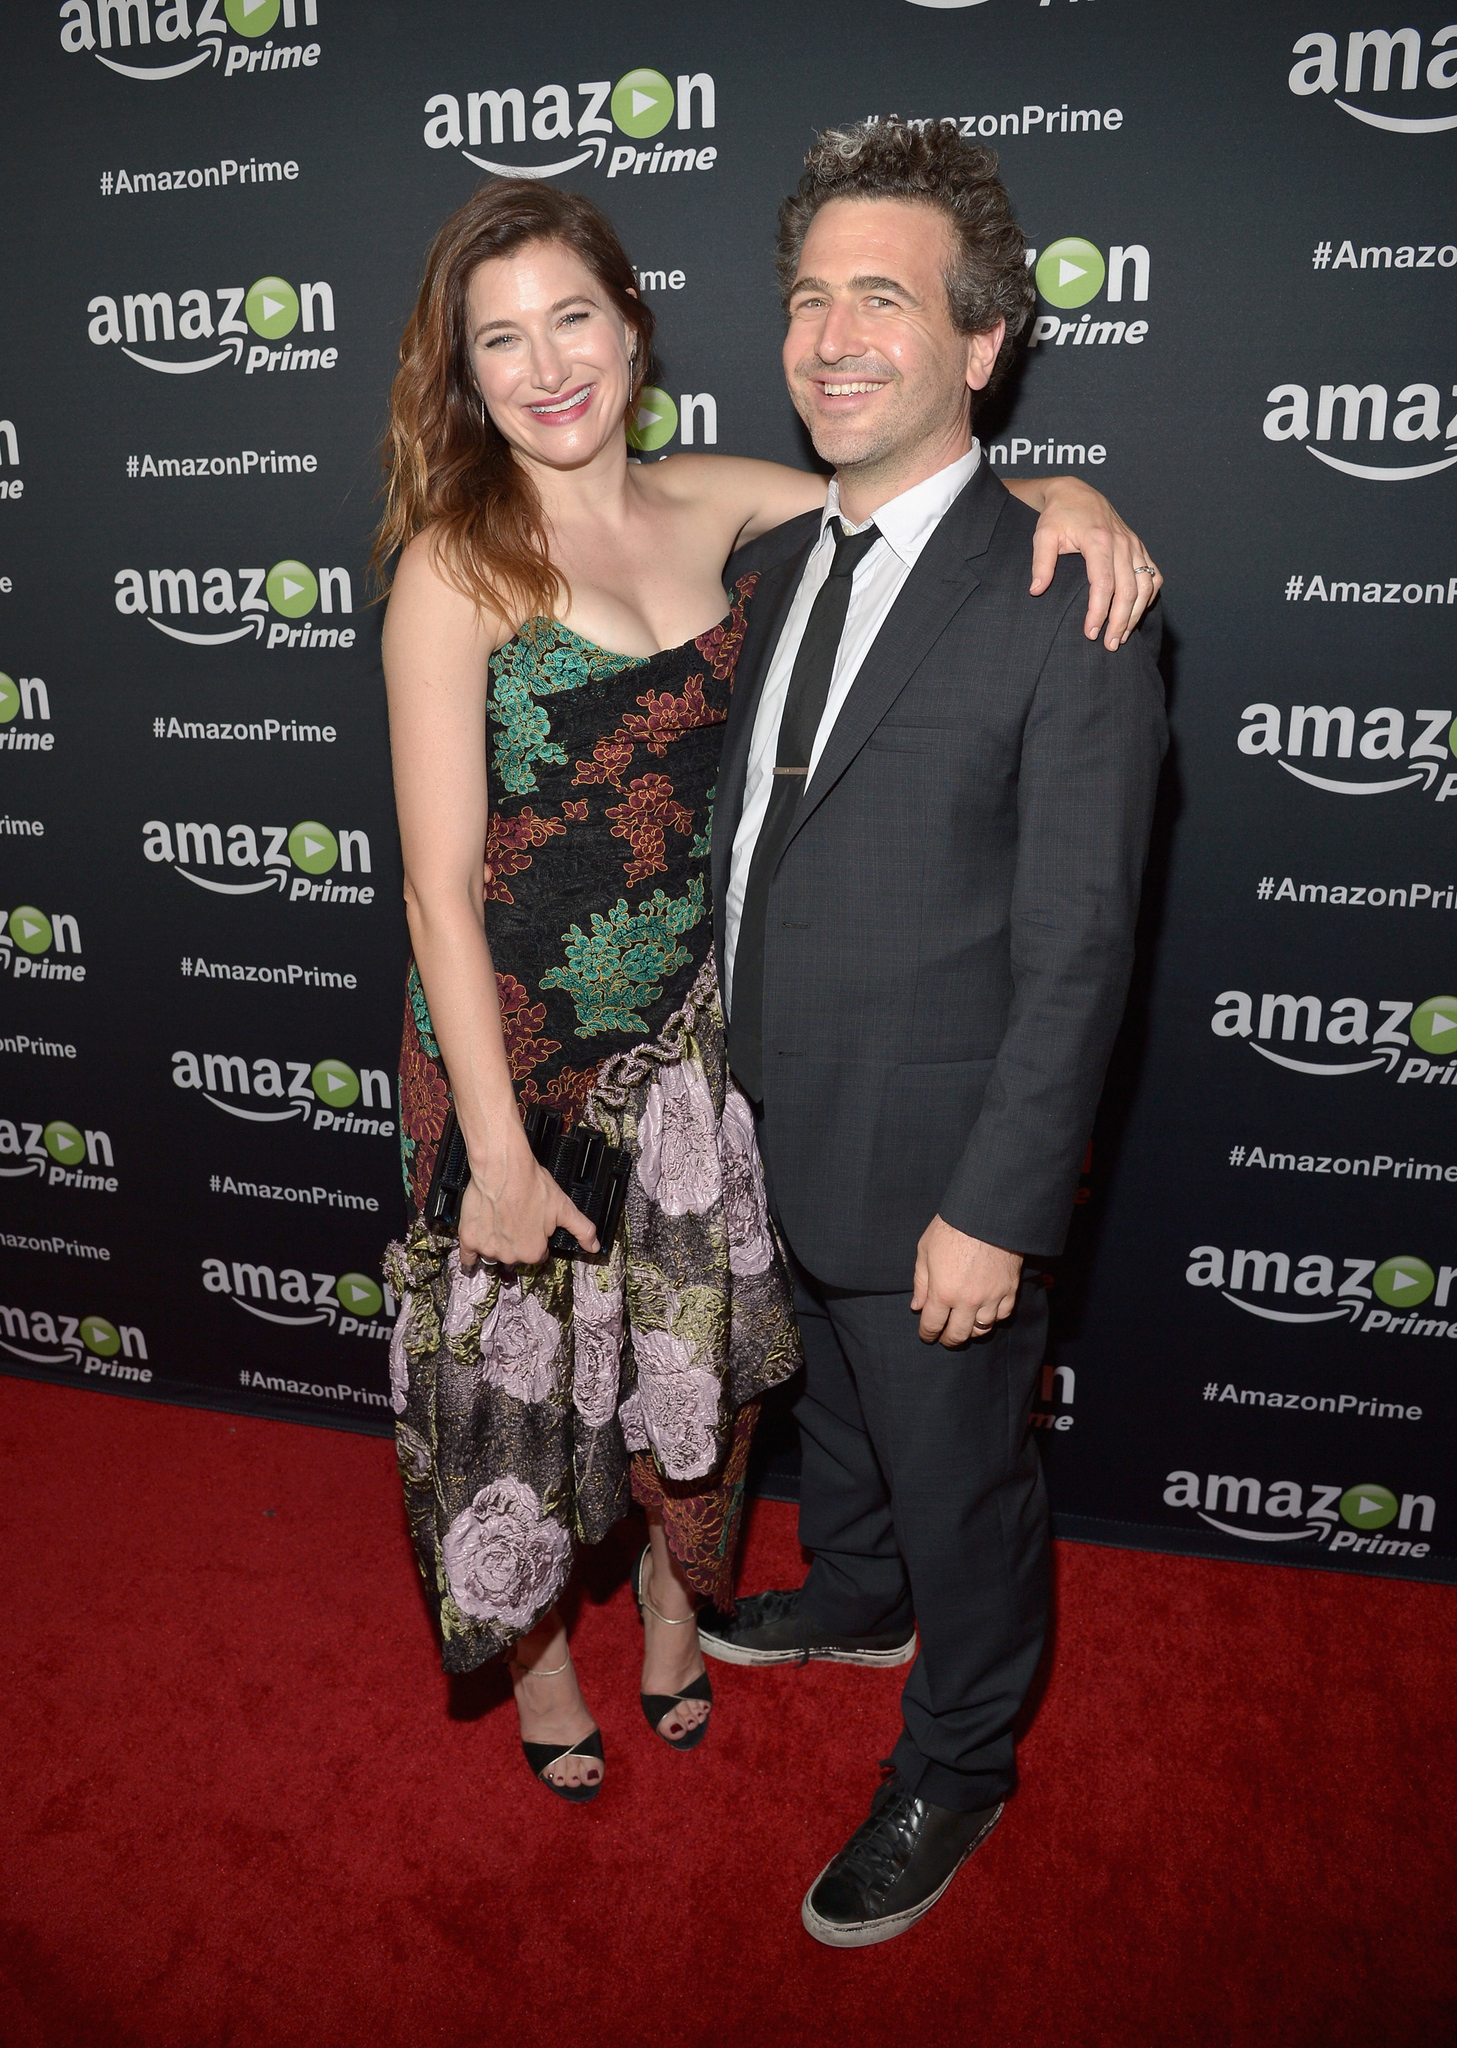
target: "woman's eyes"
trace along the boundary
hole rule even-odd
[[[508,332],[494,335],[484,343],[485,350],[494,350],[521,338],[516,335]],[[570,327],[591,317],[587,310],[579,310],[564,315],[558,324],[562,327]]]

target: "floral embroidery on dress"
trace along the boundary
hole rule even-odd
[[[706,860],[710,857],[713,808],[716,798],[716,785],[707,791],[704,799],[705,811],[705,819],[702,831],[695,836],[688,855],[690,861]]]
[[[491,876],[485,887],[485,900],[510,904],[516,901],[505,880],[532,866],[532,855],[524,849],[541,847],[552,837],[566,834],[566,824],[560,819],[538,818],[528,806],[513,816],[507,816],[493,806],[488,818],[485,858]]]
[[[735,586],[729,615],[706,634],[699,636],[693,644],[708,663],[716,680],[731,682],[747,626],[746,610],[760,577],[754,573],[741,577]]]
[[[668,869],[664,854],[666,830],[671,830],[685,836],[692,830],[692,813],[675,801],[672,781],[662,774],[652,774],[633,780],[625,803],[608,808],[604,815],[613,821],[612,836],[629,841],[634,859],[623,864],[629,886]]]
[[[608,653],[545,621],[516,636],[491,663],[492,764],[485,915],[507,1054],[519,1108],[542,1104],[624,1146],[635,1163],[617,1239],[602,1258],[554,1256],[513,1272],[482,1262],[464,1273],[453,1240],[434,1236],[419,1216],[449,1106],[449,1085],[418,972],[410,971],[401,1062],[401,1141],[416,1221],[385,1267],[401,1307],[389,1348],[389,1379],[405,1502],[424,1589],[438,1617],[447,1670],[470,1671],[530,1629],[562,1591],[577,1543],[598,1543],[635,1497],[660,1511],[669,1542],[700,1596],[731,1608],[733,1556],[757,1396],[792,1373],[800,1357],[787,1276],[768,1225],[751,1115],[727,1076],[707,895],[711,805],[749,579],[725,622],[698,640],[641,662]]]
[[[600,1033],[649,1030],[641,1009],[659,1000],[664,979],[688,963],[693,956],[677,941],[706,916],[702,876],[694,877],[684,898],[669,899],[660,887],[632,913],[623,897],[607,915],[592,913],[590,938],[575,924],[565,933],[566,967],[550,970],[540,978],[542,988],[561,988],[571,996],[579,1018],[575,1035],[586,1038]]]
[[[561,744],[550,739],[551,721],[536,697],[581,689],[586,685],[611,678],[626,669],[645,665],[644,658],[623,656],[594,646],[556,621],[540,619],[530,623],[491,657],[490,719],[498,730],[492,753],[491,774],[505,791],[518,796],[537,790],[536,765],[562,767],[568,758]]]
[[[505,1046],[513,1080],[521,1080],[536,1066],[560,1049],[560,1041],[536,1036],[545,1020],[546,1008],[544,1003],[530,1004],[528,989],[512,975],[498,972],[496,979]]]

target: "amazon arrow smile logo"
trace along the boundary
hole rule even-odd
[[[1457,81],[1457,24],[1440,28],[1430,39],[1433,52],[1423,71],[1423,38],[1418,28],[1352,30],[1345,36],[1344,51],[1335,33],[1315,32],[1301,36],[1291,48],[1298,60],[1288,74],[1288,88],[1295,96],[1335,95],[1334,104],[1348,117],[1365,126],[1397,136],[1432,136],[1457,130],[1457,112],[1447,111],[1442,101],[1414,102],[1409,113],[1396,112],[1385,99],[1378,109],[1353,103],[1365,91],[1384,96],[1395,88],[1404,94],[1417,93],[1423,81],[1433,93],[1447,92]]]
[[[1311,400],[1309,387],[1297,382],[1279,383],[1266,394],[1267,411],[1261,428],[1266,439],[1273,442],[1295,441],[1325,466],[1356,479],[1375,482],[1410,481],[1432,476],[1457,465],[1457,413],[1443,423],[1446,398],[1457,395],[1457,387],[1444,378],[1440,382],[1414,381],[1400,386],[1392,397],[1384,383],[1323,384],[1318,387],[1313,441],[1311,437]],[[1342,443],[1369,442],[1373,459],[1378,444],[1384,444],[1389,420],[1394,441],[1411,446],[1413,459],[1356,460],[1356,451],[1340,456],[1329,447],[1339,422]]]
[[[190,568],[123,569],[114,574],[115,608],[124,615],[144,617],[151,627],[171,639],[192,647],[213,648],[251,638],[268,646],[349,647],[354,643],[354,629],[290,624],[308,619],[317,609],[323,617],[352,613],[352,579],[346,567],[320,567],[316,572],[296,558],[283,558],[269,567],[211,567],[198,572]],[[219,620],[215,627],[204,624],[209,613]]]
[[[301,348],[270,350],[267,343],[284,341],[299,328],[304,335],[335,331],[334,289],[327,281],[303,282],[297,287],[270,273],[247,287],[103,294],[88,300],[88,338],[95,347],[117,346],[125,356],[145,369],[170,376],[187,376],[207,371],[225,362],[240,365],[245,343],[257,337],[249,352],[248,371],[271,368],[333,368],[338,351]],[[158,355],[156,346],[179,343],[201,346],[201,354]]]
[[[359,829],[334,830],[314,819],[294,826],[234,824],[225,828],[211,822],[149,820],[143,825],[143,857],[150,863],[171,865],[174,872],[196,887],[217,895],[243,896],[275,889],[290,900],[373,903],[373,888],[329,880],[336,867],[345,875],[372,873],[369,834]]]
[[[229,48],[223,76],[314,68],[320,56],[319,43],[271,41],[257,48],[257,40],[276,28],[287,31],[317,27],[319,0],[200,0],[193,20],[186,5],[171,0],[65,0],[60,8],[60,47],[69,55],[90,55],[113,74],[142,83],[169,82],[204,67],[218,68],[230,31],[245,40]],[[160,46],[161,61],[146,60],[154,43]]]
[[[1421,1314],[1428,1302],[1434,1312],[1449,1308],[1457,1266],[1443,1265],[1436,1269],[1416,1255],[1395,1255],[1384,1260],[1307,1254],[1295,1258],[1284,1252],[1245,1248],[1225,1249],[1206,1243],[1191,1249],[1184,1279],[1190,1287],[1214,1289],[1227,1304],[1268,1323],[1290,1326],[1345,1322],[1367,1333],[1447,1339],[1457,1324],[1441,1314]]]
[[[549,83],[532,90],[514,84],[465,94],[437,93],[426,100],[423,140],[432,151],[453,148],[473,164],[495,175],[544,179],[566,174],[590,163],[600,171],[607,162],[608,141],[622,134],[630,141],[615,144],[607,176],[713,169],[717,151],[693,146],[674,148],[657,139],[674,120],[677,132],[714,128],[716,117],[716,82],[706,71],[678,75],[675,82],[651,67],[636,67],[618,78],[577,84],[574,96],[565,84]],[[515,161],[501,153],[516,144],[528,148],[532,161]]]
[[[1215,1037],[1242,1041],[1261,1058],[1289,1072],[1312,1078],[1341,1078],[1379,1070],[1396,1077],[1397,1085],[1450,1086],[1457,1080],[1457,997],[1438,995],[1415,1004],[1407,1000],[1367,1000],[1346,994],[1325,1005],[1320,995],[1267,992],[1258,995],[1229,988],[1218,995],[1209,1026]]]

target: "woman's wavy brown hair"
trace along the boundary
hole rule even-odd
[[[559,242],[581,259],[638,339],[624,424],[648,375],[654,316],[635,293],[635,276],[611,222],[590,199],[520,178],[486,183],[442,225],[431,245],[416,306],[403,332],[383,452],[386,506],[371,556],[371,568],[386,588],[388,560],[417,534],[432,527],[436,562],[459,592],[514,624],[555,611],[562,580],[550,563],[544,517],[535,485],[482,405],[470,364],[467,293],[475,267],[536,242]]]

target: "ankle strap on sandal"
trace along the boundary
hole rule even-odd
[[[696,1623],[697,1609],[687,1617],[672,1618],[663,1614],[651,1604],[642,1590],[642,1574],[640,1570],[638,1584],[638,1595],[639,1603],[643,1610],[668,1626],[683,1626]]]

